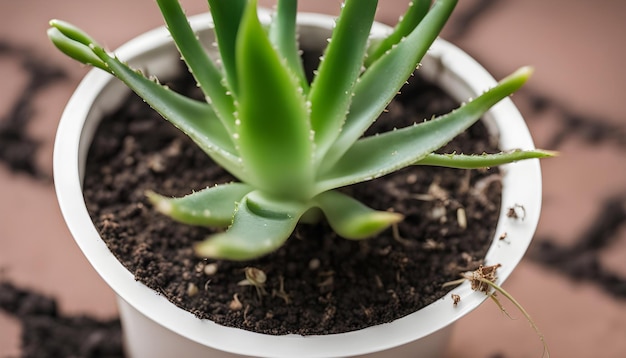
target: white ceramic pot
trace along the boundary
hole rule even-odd
[[[450,325],[474,309],[485,300],[486,296],[472,291],[467,283],[452,290],[463,298],[455,308],[449,294],[419,311],[392,322],[347,333],[321,336],[299,336],[295,335],[273,336],[220,326],[210,321],[202,320],[170,303],[167,299],[135,280],[133,276],[111,253],[99,236],[87,212],[81,189],[87,152],[97,125],[104,114],[113,110],[127,93],[125,85],[104,72],[96,69],[88,73],[71,98],[61,119],[54,148],[54,179],[61,210],[74,238],[94,268],[117,294],[127,353],[133,357],[224,357],[243,356],[276,357],[342,357],[346,356],[431,357],[441,355],[448,339]],[[499,271],[500,282],[507,278],[523,256],[531,240],[539,218],[541,195],[541,178],[538,160],[530,160],[504,166],[502,210],[493,242],[486,258],[486,264],[503,264]],[[454,46],[442,40],[437,40],[423,61],[421,73],[438,83],[460,102],[476,96],[495,84],[495,80],[474,60]],[[179,57],[166,30],[159,28],[136,38],[116,51],[119,57],[161,78],[172,76]],[[485,115],[489,126],[499,136],[502,149],[532,149],[534,145],[521,115],[510,100],[504,99]],[[300,39],[303,47],[324,45],[334,24],[333,18],[323,15],[303,14],[299,17]],[[211,16],[204,14],[190,18],[192,25],[207,45],[215,40],[209,27]],[[505,215],[508,208],[520,204],[526,211],[524,220],[513,220]],[[372,32],[379,35],[391,29],[377,23]],[[501,241],[496,238],[506,232],[510,240]],[[260,15],[266,23],[269,19],[269,14],[263,10]]]

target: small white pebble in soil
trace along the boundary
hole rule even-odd
[[[198,287],[193,283],[189,283],[187,287],[187,293],[189,297],[191,297],[195,296],[198,292]]]
[[[442,223],[445,222],[446,215],[446,211],[445,207],[441,206],[435,206],[431,211],[430,215],[433,220],[440,220]]]
[[[316,270],[320,267],[321,263],[319,259],[318,258],[314,258],[309,261],[309,265],[308,266],[310,270]]]
[[[229,309],[235,311],[237,311],[241,310],[243,306],[241,302],[238,298],[238,294],[234,294],[233,299],[229,304]]]
[[[456,213],[457,215],[457,220],[459,227],[463,230],[465,230],[467,227],[467,220],[466,213],[464,208],[460,207],[461,208],[458,208]]]
[[[210,276],[214,275],[216,274],[218,270],[218,266],[217,263],[212,263],[205,265],[203,270],[205,275]]]
[[[417,181],[417,175],[413,174],[409,174],[406,179],[407,184],[415,184]]]

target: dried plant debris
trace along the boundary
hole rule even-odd
[[[506,216],[513,219],[522,221],[524,220],[526,216],[526,212],[525,207],[519,204],[516,204],[508,208]]]
[[[471,272],[462,273],[462,278],[459,280],[448,282],[443,285],[445,287],[457,285],[465,281],[469,281],[471,286],[472,290],[483,293],[489,297],[496,304],[500,310],[510,318],[512,318],[501,302],[497,295],[500,294],[514,306],[525,318],[529,323],[539,338],[543,345],[543,356],[550,357],[549,349],[543,335],[530,315],[516,299],[509,293],[496,283],[497,279],[497,270],[501,267],[500,263],[488,266],[479,265],[479,268]],[[454,306],[457,306],[461,299],[459,295],[455,294],[451,294]]]
[[[246,267],[244,270],[245,275],[245,279],[239,282],[239,286],[254,286],[257,292],[258,297],[261,298],[267,294],[265,288],[265,284],[267,280],[267,276],[266,276],[265,272],[260,269],[253,267]]]
[[[33,103],[34,100],[42,90],[59,80],[65,77],[65,73],[60,69],[51,65],[28,49],[11,44],[0,39],[0,57],[7,57],[11,60],[18,62],[28,77],[28,81],[22,92],[6,113],[0,114],[0,160],[13,171],[27,174],[38,179],[49,179],[49,175],[43,172],[36,164],[36,154],[40,144],[38,140],[34,139],[27,131],[27,127],[34,117],[36,113]]]
[[[486,294],[490,294],[491,290],[490,282],[495,283],[497,276],[496,271],[502,265],[498,264],[488,266],[480,266],[479,268],[472,272],[470,276],[465,276],[470,282],[472,290],[482,292]]]
[[[555,244],[553,239],[547,238],[539,238],[533,246],[530,255],[533,259],[561,272],[576,280],[584,280],[598,285],[606,292],[618,298],[626,299],[626,277],[622,277],[604,268],[598,256],[601,250],[611,246],[614,241],[618,239],[621,230],[626,223],[626,193],[620,195],[616,195],[604,201],[601,209],[588,228],[582,232],[573,245],[566,247]]]
[[[109,358],[118,357],[123,357],[121,327],[119,319],[99,320],[85,315],[73,316],[66,316],[58,311],[56,299],[18,287],[9,282],[3,281],[0,285],[0,309],[6,312],[22,324],[21,347],[21,356],[25,358],[36,357],[79,357],[90,358],[105,357]]]
[[[453,301],[453,305],[456,306],[458,305],[461,300],[461,296],[457,294],[451,294],[451,297]]]

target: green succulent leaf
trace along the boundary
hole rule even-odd
[[[309,87],[302,63],[297,41],[296,23],[297,11],[297,0],[279,0],[277,3],[276,12],[270,25],[269,32],[270,40],[277,50],[286,61],[289,67],[298,78],[305,95],[308,91]]]
[[[214,235],[199,243],[195,247],[196,254],[201,257],[235,260],[250,260],[267,254],[276,250],[289,238],[300,218],[310,205],[297,202],[280,201],[263,196],[262,192],[254,191],[245,196],[238,204],[232,224],[225,232]]]
[[[97,42],[83,30],[72,24],[58,19],[54,19],[49,22],[49,24],[52,28],[56,28],[60,32],[68,39],[82,44],[88,46]]]
[[[238,85],[236,63],[236,45],[237,37],[244,11],[246,7],[247,0],[208,0],[215,27],[215,32],[223,67],[226,74],[227,81],[232,92],[236,95],[238,92]],[[256,0],[254,5],[256,8]]]
[[[402,214],[386,211],[380,211],[374,210],[366,206],[357,200],[345,194],[333,190],[322,193],[313,199],[325,215],[329,223],[335,232],[344,238],[356,240],[365,239],[374,236],[390,226],[401,221],[404,218]]]
[[[304,97],[299,90],[298,81],[275,50],[258,19],[255,1],[250,1],[243,18],[237,44],[237,64],[240,93],[238,101],[238,119],[236,143],[243,160],[243,164],[258,187],[271,193],[281,193],[285,196],[298,197],[309,195],[313,177],[311,165],[313,145],[310,136],[310,126],[307,120],[307,111]]]
[[[209,105],[183,96],[151,80],[146,78],[115,58],[103,59],[105,54],[101,53],[102,58],[114,75],[128,85],[131,89],[137,93],[154,109],[170,122],[191,138],[197,145],[215,161],[235,176],[244,180],[246,176],[230,136]]]
[[[362,135],[383,111],[410,76],[440,32],[450,15],[458,0],[440,0],[435,2],[428,13],[411,33],[374,63],[361,77],[355,88],[350,109],[341,132],[333,145],[323,160],[323,169],[327,169],[334,165],[339,159]]]
[[[361,71],[371,27],[376,10],[377,0],[347,0],[339,17],[332,36],[311,86],[309,97],[311,105],[310,119],[315,139],[317,160],[321,160],[324,154],[332,144],[339,134],[344,123],[352,98],[353,90]]]
[[[182,8],[177,0],[157,0],[169,31],[190,71],[194,77],[209,102],[229,133],[234,134],[234,114],[235,109],[233,97],[228,94],[228,90],[223,84],[223,76],[209,57],[206,51],[198,40],[187,19]],[[231,0],[230,3],[236,3],[237,1]]]
[[[492,167],[528,159],[538,159],[552,157],[558,154],[556,152],[543,150],[521,150],[517,149],[511,151],[492,154],[475,154],[471,155],[455,154],[430,154],[414,163],[414,165],[435,166],[463,169],[475,169]]]
[[[253,190],[253,187],[240,183],[229,183],[215,186],[178,198],[169,198],[150,191],[145,194],[156,210],[167,216],[175,220],[186,224],[213,227],[226,227],[232,223],[233,215],[238,202],[240,202],[244,196]]]
[[[414,0],[409,3],[409,8],[401,18],[390,35],[382,40],[377,42],[370,47],[368,56],[366,59],[366,66],[369,67],[386,52],[401,41],[405,37],[409,35],[421,21],[427,13],[430,7],[431,0]]]
[[[146,78],[141,72],[133,69],[115,57],[110,55],[87,34],[74,25],[59,21],[52,21],[51,25],[59,31],[51,31],[56,43],[74,41],[74,43],[86,46],[91,52],[104,66],[97,66],[114,75],[123,82],[166,119],[186,134],[204,151],[215,161],[235,176],[241,179],[246,178],[234,145],[230,136],[223,125],[217,118],[210,105],[188,98],[173,91],[151,79]],[[67,34],[73,37],[62,40],[61,35]],[[86,48],[80,47],[81,52]]]
[[[492,106],[518,89],[524,84],[532,72],[531,68],[525,67],[520,69],[500,82],[493,88],[449,114],[418,124],[382,134],[361,139],[354,144],[329,172],[323,174],[319,179],[317,188],[320,192],[347,185],[376,178],[410,165],[422,159],[445,144],[474,123]]]

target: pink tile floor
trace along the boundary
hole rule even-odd
[[[543,162],[544,184],[544,204],[542,218],[531,250],[505,286],[529,311],[545,335],[553,357],[626,357],[626,178],[626,71],[619,70],[626,61],[626,21],[626,2],[611,0],[586,1],[582,0],[462,0],[444,36],[478,58],[498,79],[521,65],[532,65],[537,69],[530,83],[513,98],[526,117],[538,147],[560,150],[561,157]],[[6,160],[0,159],[0,279],[56,297],[64,314],[87,314],[101,318],[114,317],[116,313],[113,295],[81,255],[64,224],[58,208],[51,179],[51,156],[55,129],[64,106],[78,82],[87,70],[59,54],[48,42],[45,32],[49,18],[61,18],[80,25],[111,48],[115,48],[132,37],[161,24],[161,18],[153,1],[143,0],[86,1],[82,0],[0,1],[0,95],[0,124],[11,119],[17,104],[28,90],[32,75],[23,64],[35,60],[46,68],[64,71],[64,76],[33,92],[27,104],[30,111],[27,138],[39,143],[32,162],[38,175],[10,170]],[[531,328],[523,319],[510,320],[493,305],[485,304],[457,323],[445,357],[541,357],[542,347]],[[20,326],[10,315],[0,312],[0,357],[20,356],[19,342]],[[591,234],[598,246],[581,246],[582,235],[608,214],[603,209],[608,198],[614,198],[622,217],[614,224]],[[384,22],[394,22],[408,0],[381,0],[378,19]],[[340,0],[303,0],[301,6],[307,9],[336,14]],[[182,2],[190,15],[206,11],[206,1],[186,0]],[[562,254],[559,262],[545,261],[546,243],[552,243]],[[576,276],[566,272],[565,266],[580,273]],[[597,257],[598,266],[584,265]],[[612,286],[606,284],[606,277],[613,277]],[[272,1],[259,1],[267,6]]]

